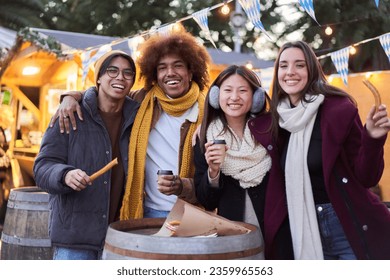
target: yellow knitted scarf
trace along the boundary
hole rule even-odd
[[[147,94],[142,102],[134,122],[130,138],[129,151],[128,176],[119,219],[124,220],[143,217],[143,198],[145,174],[145,161],[149,135],[151,127],[155,97],[156,97],[162,108],[167,114],[174,116],[180,116],[183,114],[197,102],[199,106],[199,115],[196,123],[192,123],[185,139],[179,173],[180,177],[187,178],[192,178],[194,174],[192,143],[192,137],[197,127],[202,122],[205,95],[199,91],[199,86],[193,81],[189,92],[183,96],[175,99],[168,98],[159,86],[155,85]]]

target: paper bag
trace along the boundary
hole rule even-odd
[[[200,208],[186,202],[178,198],[177,201],[173,207],[164,224],[161,228],[155,235],[160,236],[194,237],[197,236],[221,236],[247,234],[251,230],[237,222],[229,220],[211,212],[206,211]],[[167,228],[166,223],[169,223],[173,221],[177,221],[180,222],[174,232]]]

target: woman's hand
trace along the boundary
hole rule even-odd
[[[205,144],[205,151],[206,149],[205,155],[206,161],[209,166],[209,174],[211,178],[215,178],[218,174],[220,170],[220,167],[224,161],[227,148],[227,146],[225,145],[214,145],[214,141],[210,141]]]
[[[378,109],[376,113],[375,110],[375,106],[372,107],[367,117],[366,122],[366,128],[370,137],[374,138],[378,138],[382,137],[388,133],[390,129],[390,120],[388,116],[386,105],[382,104],[378,107]]]
[[[75,131],[77,129],[75,116],[74,113],[76,111],[78,116],[80,120],[83,120],[81,109],[80,105],[72,95],[68,95],[63,98],[63,99],[59,107],[56,112],[53,116],[50,123],[50,127],[54,127],[53,126],[57,118],[59,119],[60,132],[63,133],[65,128],[67,134],[69,134],[70,130],[70,123]],[[73,94],[77,93],[81,93],[79,92],[68,92]]]

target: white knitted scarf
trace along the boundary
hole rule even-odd
[[[223,125],[220,119],[217,119],[210,123],[207,132],[207,141],[218,139],[225,139],[226,144],[229,148],[226,153],[225,160],[221,167],[221,172],[226,175],[231,176],[240,182],[240,186],[245,189],[259,185],[262,181],[264,177],[271,167],[271,159],[266,150],[261,144],[257,144],[253,139],[247,123],[244,129],[244,133],[242,141],[238,141],[239,139],[232,129],[225,132],[223,132]]]
[[[319,107],[324,99],[323,95],[311,96],[313,101],[309,103],[300,102],[298,106],[291,108],[288,98],[281,101],[278,106],[277,110],[280,116],[279,125],[291,133],[287,151],[285,171],[286,189],[289,216],[295,259],[301,260],[316,259],[323,259],[323,254],[321,240],[319,232],[312,190],[311,182],[307,165],[307,158],[309,145],[315,120]],[[311,98],[307,95],[306,98]]]

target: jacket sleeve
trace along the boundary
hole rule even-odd
[[[58,120],[53,127],[46,130],[43,138],[39,154],[35,160],[33,169],[34,173],[34,178],[38,187],[51,194],[60,194],[72,192],[74,191],[63,182],[64,175],[75,167],[68,165],[67,166],[69,133],[60,134],[59,129]]]
[[[208,181],[208,165],[204,155],[201,150],[199,140],[198,138],[196,144],[194,148],[195,174],[194,179],[196,196],[200,204],[207,210],[211,211],[217,208],[219,203],[220,195],[221,191],[221,187],[216,188],[211,186]],[[221,183],[221,177],[220,180]]]
[[[367,187],[372,187],[378,183],[383,173],[384,167],[384,151],[383,147],[386,140],[386,136],[376,139],[370,137],[365,127],[364,128],[358,114],[356,114],[353,121],[345,143],[344,142],[345,159],[352,168],[352,171],[360,182]]]

